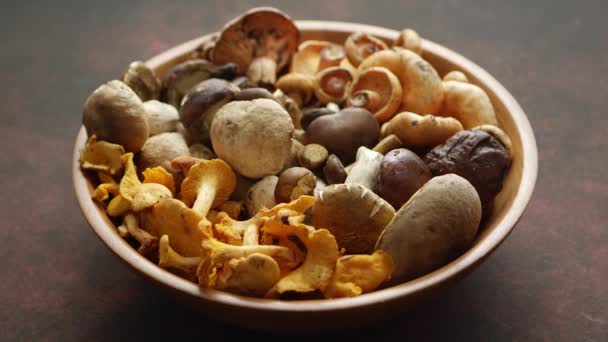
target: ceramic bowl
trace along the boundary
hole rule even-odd
[[[496,198],[494,211],[469,250],[448,264],[433,272],[409,282],[352,298],[325,300],[282,301],[250,298],[210,289],[202,290],[195,284],[165,271],[140,255],[121,237],[103,209],[92,200],[93,185],[79,167],[79,150],[86,144],[86,133],[83,126],[76,139],[73,157],[73,180],[77,198],[82,211],[93,230],[110,250],[134,269],[153,282],[161,285],[177,297],[201,309],[201,313],[240,326],[256,329],[271,329],[275,331],[286,331],[331,329],[368,323],[393,313],[403,312],[416,305],[429,296],[437,294],[471,271],[488,257],[505,239],[514,228],[522,215],[532,195],[537,175],[537,151],[534,134],[524,111],[508,91],[493,77],[481,68],[461,55],[433,42],[423,40],[423,57],[433,65],[441,76],[452,70],[459,70],[466,74],[470,81],[484,89],[491,99],[501,128],[510,136],[513,144],[513,163],[505,180],[503,190]],[[355,31],[368,32],[390,43],[399,35],[397,31],[379,27],[351,23],[318,21],[297,21],[303,40],[314,39],[342,43],[349,34]],[[161,77],[174,65],[184,60],[202,42],[209,39],[208,35],[179,45],[150,59],[146,63]],[[272,322],[271,326],[259,322]]]

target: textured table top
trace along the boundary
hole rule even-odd
[[[528,115],[537,138],[540,162],[539,178],[531,204],[514,232],[487,262],[439,298],[417,310],[386,318],[386,324],[323,337],[384,339],[406,337],[427,340],[522,340],[607,341],[608,333],[608,183],[606,179],[608,140],[607,92],[608,88],[608,31],[604,23],[608,7],[605,1],[506,1],[456,0],[434,1],[342,1],[264,2],[280,7],[295,18],[350,21],[396,28],[413,27],[427,38],[461,52],[491,73],[509,89]],[[0,4],[1,137],[0,166],[2,195],[0,241],[0,260],[7,263],[0,268],[0,340],[102,340],[170,338],[242,337],[258,335],[210,321],[177,304],[113,256],[88,227],[73,194],[70,170],[72,144],[80,125],[81,107],[87,95],[104,81],[117,77],[131,60],[146,59],[178,43],[217,29],[227,20],[255,4],[232,1],[189,1],[178,5],[165,1],[127,2],[114,0],[85,3],[75,1],[22,5]]]

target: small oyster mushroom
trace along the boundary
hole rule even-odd
[[[429,180],[432,178],[432,174],[428,167],[421,158],[413,152],[403,148],[390,151],[381,160],[379,171],[379,185],[377,193],[395,208],[399,208],[420,188]]]
[[[306,196],[314,195],[314,190],[316,186],[316,177],[313,172],[306,168],[300,167],[293,167],[284,171],[279,175],[274,192],[274,198],[277,203],[287,203],[297,199],[298,198],[303,195],[308,195]]]
[[[121,145],[129,152],[136,152],[141,149],[149,135],[149,128],[146,116],[146,111],[140,98],[125,84],[121,81],[113,80],[99,87],[89,96],[84,104],[82,122],[86,129],[89,136],[96,135],[98,139]]]
[[[504,178],[510,166],[511,162],[508,152],[502,144],[493,136],[481,130],[467,130],[456,133],[442,145],[437,146],[426,155],[425,160],[431,171],[435,176],[453,173],[462,177],[471,183],[476,190],[481,200],[484,216],[491,214],[494,197],[501,191]]]
[[[160,81],[156,76],[153,70],[152,70],[141,61],[134,61],[129,65],[127,70],[122,77],[122,81],[136,93],[142,101],[157,100],[160,95],[161,85]]]
[[[326,228],[335,236],[339,246],[344,247],[348,254],[371,253],[377,240],[381,233],[394,216],[395,211],[390,204],[365,187],[359,184],[334,184],[323,189],[318,195],[312,210],[313,226]]]
[[[236,176],[228,164],[220,159],[215,159],[211,160],[202,160],[190,168],[188,175],[181,184],[181,198],[183,202],[194,210],[206,217],[209,210],[219,206],[228,200],[236,187]]]
[[[217,155],[228,163],[240,174],[249,178],[259,178],[278,173],[283,167],[291,152],[291,138],[294,128],[290,116],[277,102],[267,99],[258,99],[250,101],[234,101],[223,106],[217,113],[211,127],[211,139],[213,148]]]
[[[340,160],[336,155],[332,154],[328,158],[323,168],[323,172],[325,179],[329,185],[335,184],[339,184],[344,183],[348,175],[345,169]]]
[[[315,94],[319,102],[323,104],[326,104],[331,102],[340,104],[346,100],[347,95],[347,91],[353,79],[353,75],[348,69],[337,66],[324,69],[317,73],[316,80]]]
[[[388,47],[386,43],[380,39],[369,34],[361,32],[355,32],[348,37],[344,42],[344,46],[348,59],[353,66],[356,67],[366,58],[378,51],[387,49]]]
[[[247,193],[244,203],[250,217],[255,216],[259,210],[265,208],[269,209],[274,207],[277,203],[275,196],[275,191],[279,177],[271,175],[263,178],[250,187]]]
[[[359,184],[376,193],[379,187],[380,175],[380,167],[383,155],[379,153],[362,146],[358,149],[355,163],[352,166],[344,183],[347,184]]]
[[[419,34],[415,30],[409,29],[405,29],[400,32],[398,37],[393,44],[393,46],[404,48],[410,50],[419,55],[423,54],[422,53],[422,40]]]
[[[296,104],[300,107],[310,102],[315,92],[316,86],[314,77],[309,75],[296,73],[289,73],[278,79],[276,83],[276,88],[280,89],[283,93],[295,101]]]
[[[423,116],[409,112],[402,112],[393,117],[390,121],[384,123],[381,128],[381,136],[387,136],[393,134],[407,146],[435,146],[444,142],[456,133],[463,129],[459,121],[450,117],[440,117],[429,114]]]
[[[150,130],[150,136],[156,135],[161,133],[177,131],[177,126],[179,122],[179,113],[172,105],[155,100],[150,100],[143,103],[146,112],[146,116]]]
[[[431,179],[411,197],[409,201],[401,207],[379,237],[376,244],[376,250],[382,250],[392,257],[395,269],[392,275],[392,283],[404,282],[426,274],[444,265],[457,256],[470,246],[477,232],[481,217],[481,207],[478,195],[473,186],[462,177],[453,174],[449,174]]]
[[[173,132],[168,133],[163,133],[150,137],[143,146],[139,155],[139,166],[142,170],[158,166],[162,166],[166,170],[174,174],[179,171],[171,166],[171,161],[174,159],[181,156],[189,156],[190,152],[187,144],[184,138],[181,134]]]
[[[371,112],[380,123],[387,121],[395,114],[401,105],[402,97],[402,88],[399,79],[389,70],[383,67],[372,67],[359,73],[357,77],[348,91],[347,98],[347,104],[350,106],[365,108]]]
[[[183,97],[196,85],[203,81],[213,78],[224,79],[233,79],[237,72],[237,66],[231,63],[227,63],[222,65],[215,65],[205,60],[189,60],[175,66],[168,72],[163,81],[163,88],[165,100],[176,108],[180,109]]]
[[[300,34],[298,29],[293,22],[290,17],[277,9],[269,7],[258,7],[250,10],[226,24],[213,50],[212,57],[213,64],[222,64],[230,62],[235,63],[241,73],[247,73],[252,82],[260,84],[275,84],[276,74],[286,66],[297,47]],[[249,74],[250,69],[256,73]]]
[[[360,73],[367,69],[374,67],[384,67],[390,70],[393,74],[399,78],[402,88],[403,97],[400,111],[410,111],[416,113],[425,113],[438,114],[442,107],[444,96],[444,88],[441,80],[432,65],[415,53],[409,50],[401,48],[392,48],[394,49],[380,51],[364,60],[359,66],[358,71]]]
[[[379,129],[378,122],[370,112],[362,108],[348,107],[334,114],[323,115],[313,120],[309,125],[306,131],[309,142],[318,144],[323,146],[331,153],[340,158],[343,163],[347,164],[353,161],[357,150],[360,146],[373,147],[377,142],[379,138]]]
[[[497,126],[498,124],[493,106],[490,99],[483,89],[473,84],[459,81],[442,81],[445,97],[443,103],[443,107],[440,114],[443,116],[453,117],[462,123],[463,129],[470,129],[474,127],[486,124]]]
[[[210,134],[209,130],[217,112],[223,105],[233,100],[240,90],[237,86],[224,80],[212,78],[199,83],[190,90],[183,99],[179,114],[180,120],[184,126],[190,139],[195,143],[209,143],[210,139]]]
[[[303,150],[299,153],[298,157],[298,161],[300,165],[310,170],[314,170],[322,166],[323,166],[329,155],[327,149],[321,145],[317,144],[309,144],[304,146]]]

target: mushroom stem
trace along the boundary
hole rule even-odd
[[[158,239],[146,231],[140,228],[137,217],[134,214],[130,213],[124,217],[124,224],[130,236],[131,236],[140,243],[140,247],[137,249],[139,254],[146,255],[152,250],[158,246]]]
[[[172,249],[169,243],[169,237],[165,234],[160,238],[159,247],[159,266],[166,268],[173,268],[182,270],[190,274],[194,274],[197,267],[201,261],[201,257],[187,257],[183,256]]]
[[[354,93],[351,100],[351,105],[355,107],[362,107],[367,109],[372,112],[374,112],[382,106],[382,100],[380,94],[374,91],[368,90],[361,90]]]
[[[276,80],[276,74],[277,64],[273,59],[265,57],[261,57],[253,60],[250,65],[247,71],[247,76],[253,83],[258,84],[263,87],[272,87]]]
[[[206,181],[201,184],[198,190],[198,194],[192,208],[194,210],[206,217],[213,203],[216,196],[217,190],[217,185],[210,181]]]
[[[245,246],[257,246],[259,243],[259,219],[254,219],[249,222],[246,227],[243,236],[242,245]]]

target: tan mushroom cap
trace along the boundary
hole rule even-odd
[[[393,217],[395,212],[394,208],[387,202],[371,191],[359,184],[334,184],[323,189],[318,195],[312,210],[313,226],[328,229],[336,238],[340,247],[346,248],[348,254],[371,253],[378,237]]]
[[[236,176],[228,164],[220,159],[214,159],[212,160],[202,160],[190,168],[187,176],[182,183],[181,192],[181,197],[184,203],[203,215],[206,216],[209,210],[222,204],[228,200],[236,187]]]
[[[331,102],[339,104],[343,103],[346,99],[347,95],[347,91],[354,77],[349,69],[336,66],[332,67],[326,68],[317,73],[316,78],[316,83],[315,94],[320,102],[324,104],[331,103]]]
[[[315,77],[310,75],[299,73],[289,73],[278,79],[275,86],[288,96],[294,100],[299,107],[309,102],[312,98],[314,94],[316,86],[315,85]]]
[[[212,60],[214,64],[223,64],[231,62],[237,64],[241,73],[246,72],[250,64],[255,58],[264,57],[273,59],[277,65],[276,69],[280,70],[289,63],[292,54],[296,51],[300,33],[290,17],[278,9],[270,7],[257,7],[232,20],[225,25],[212,53]]]
[[[319,71],[331,66],[336,66],[340,64],[341,60],[345,58],[345,53],[342,46],[327,41],[311,40],[303,41],[298,47],[298,51],[293,56],[290,66],[290,73],[299,73],[311,75],[315,75]]]
[[[354,67],[357,67],[364,59],[378,51],[384,50],[388,48],[387,44],[380,39],[369,34],[361,32],[354,32],[344,41],[344,46],[347,58]]]
[[[402,101],[402,88],[399,80],[389,69],[382,67],[372,67],[361,72],[357,77],[349,89],[347,97],[347,102],[349,106],[363,107],[369,110],[380,123],[387,121],[398,111]]]

